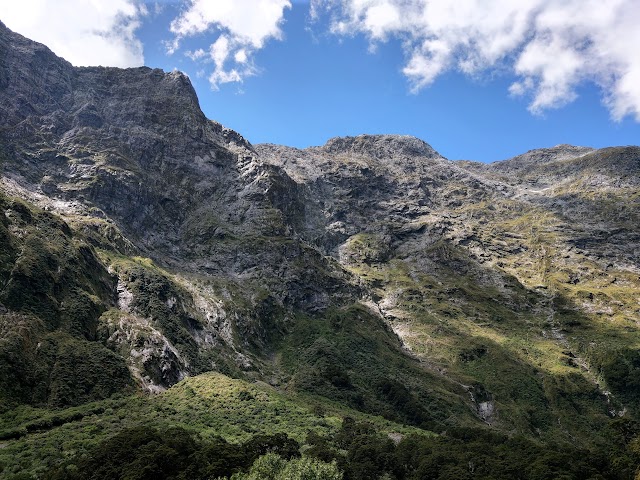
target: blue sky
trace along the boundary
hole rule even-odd
[[[428,10],[432,17],[442,15],[437,24],[393,17],[396,11],[408,16],[418,11],[402,11],[395,0],[368,0],[361,2],[323,0],[316,2],[314,19],[309,2],[278,0],[245,0],[244,12],[218,15],[214,0],[193,17],[199,0],[137,3],[129,0],[112,0],[114,22],[121,22],[125,11],[131,22],[112,27],[97,13],[95,22],[118,33],[123,45],[114,53],[105,45],[105,59],[120,54],[125,65],[142,63],[167,70],[176,68],[189,74],[206,116],[240,132],[252,143],[270,142],[299,147],[324,144],[330,137],[371,133],[411,134],[423,139],[448,158],[487,161],[505,159],[531,149],[565,143],[598,147],[640,143],[640,94],[632,87],[638,66],[623,45],[596,33],[613,25],[600,22],[598,11],[569,32],[554,30],[549,19],[524,17],[521,37],[512,27],[499,24],[480,32],[471,19],[462,26],[446,17],[451,12]],[[51,42],[38,38],[63,56],[73,56],[72,41],[53,37]],[[245,25],[246,10],[251,2],[261,2],[270,12]],[[585,40],[606,45],[611,67],[604,67],[599,51],[574,46]],[[30,32],[11,16],[17,13],[4,11],[0,8],[0,17],[8,26],[28,36]],[[225,36],[221,56],[214,57],[212,45]],[[416,8],[427,9],[429,0],[411,0]],[[633,38],[622,38],[636,53],[640,47]],[[462,46],[448,32],[467,38]],[[564,11],[553,11],[548,17],[556,20]],[[629,5],[640,12],[638,0],[630,0]],[[22,11],[22,22],[28,24],[29,11]],[[533,9],[542,0],[527,0]],[[614,25],[623,37],[625,25]],[[623,12],[608,22],[621,22]],[[478,24],[488,17],[478,14]],[[440,42],[434,47],[430,42],[435,37]],[[72,64],[87,64],[81,58]],[[589,32],[581,35],[578,26]]]

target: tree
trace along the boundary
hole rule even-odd
[[[258,458],[254,463],[248,473],[240,473],[232,475],[232,480],[342,480],[343,476],[335,462],[328,463],[308,457],[296,458],[287,461],[278,455],[273,453],[269,453]]]

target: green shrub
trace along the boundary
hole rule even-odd
[[[604,378],[608,385],[614,393],[627,401],[633,402],[637,404],[640,403],[640,351],[627,349],[610,353],[605,360],[601,368]]]
[[[293,459],[286,461],[276,454],[270,453],[256,459],[248,473],[240,473],[232,476],[232,480],[342,480],[343,476],[335,462],[331,463],[327,463],[311,458],[305,457]]]

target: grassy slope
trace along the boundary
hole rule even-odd
[[[231,442],[242,442],[257,434],[285,433],[303,444],[309,430],[323,436],[335,434],[340,427],[343,417],[349,416],[361,421],[369,421],[381,432],[406,434],[419,433],[428,436],[428,432],[390,422],[379,417],[366,415],[320,397],[283,394],[264,384],[235,380],[218,373],[207,373],[181,381],[163,394],[151,396],[137,395],[120,397],[53,412],[26,406],[4,413],[0,418],[0,448],[0,464],[3,468],[0,478],[7,478],[14,473],[25,472],[36,474],[72,456],[86,451],[124,429],[142,425],[162,430],[172,427],[181,427],[196,434],[204,441],[219,435]]]
[[[569,250],[562,219],[543,209],[535,210],[514,201],[505,200],[491,205],[462,206],[454,215],[465,218],[472,240],[493,250],[497,259],[481,264],[466,249],[441,241],[416,251],[406,244],[386,261],[376,251],[380,243],[369,235],[358,235],[347,243],[348,268],[365,281],[394,327],[411,349],[433,369],[472,387],[471,391],[479,402],[494,401],[495,413],[486,418],[492,425],[541,438],[589,444],[598,441],[598,432],[626,407],[627,415],[634,416],[638,406],[635,388],[639,362],[636,348],[640,343],[637,302],[640,283],[635,273],[614,268],[605,268],[583,253]]]

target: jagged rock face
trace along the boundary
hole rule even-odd
[[[507,161],[488,165],[447,160],[418,138],[395,135],[366,135],[328,140],[326,145],[302,150],[269,144],[252,146],[242,136],[204,117],[187,76],[148,69],[75,68],[45,48],[0,27],[0,155],[5,216],[0,223],[0,331],[0,358],[11,358],[25,344],[25,370],[41,369],[16,389],[23,397],[42,372],[38,339],[52,339],[47,352],[62,352],[68,363],[79,359],[68,351],[78,344],[103,359],[118,376],[114,384],[88,380],[99,399],[133,382],[155,392],[199,371],[219,370],[325,396],[372,413],[439,428],[476,421],[534,436],[573,438],[599,431],[612,415],[640,408],[640,396],[626,388],[638,376],[640,253],[638,174],[640,149],[632,147],[602,149],[562,146],[530,152]],[[7,286],[41,294],[55,319],[72,317],[69,298],[80,303],[84,331],[45,321],[29,302],[9,301]],[[81,274],[81,291],[67,292],[53,260],[69,250],[75,266],[89,264],[101,275],[100,290]],[[61,394],[51,401],[43,394],[25,403],[63,402],[77,386],[59,381]],[[44,255],[29,257],[30,234],[36,235]],[[20,210],[46,223],[18,220]],[[47,245],[47,225],[53,221],[56,233]],[[4,197],[23,197],[34,207]],[[44,271],[46,292],[36,278]]]
[[[80,199],[89,202],[117,220],[128,235],[141,240],[151,248],[168,248],[177,241],[181,224],[198,204],[225,185],[229,188],[230,178],[220,178],[219,172],[236,163],[236,157],[221,145],[223,139],[213,125],[204,118],[189,80],[181,73],[169,73],[145,68],[124,70],[109,68],[74,68],[41,46],[23,41],[14,33],[8,37],[25,46],[19,50],[8,48],[7,61],[2,63],[7,86],[1,91],[5,119],[3,133],[5,144],[11,149],[5,152],[5,170],[54,197]]]
[[[414,157],[433,158],[444,158],[424,141],[414,137],[405,135],[360,135],[356,137],[337,137],[329,140],[322,149],[328,153],[339,154],[360,155],[375,158],[381,161],[392,163],[394,158],[401,157],[410,158]]]
[[[515,190],[515,197],[554,213],[562,222],[557,228],[567,233],[569,243],[596,261],[611,263],[633,270],[638,268],[637,253],[640,243],[638,232],[638,190],[640,186],[640,147],[616,147],[596,150],[588,148],[562,145],[551,149],[535,150],[507,161],[476,167],[485,176],[509,183]]]
[[[113,312],[100,320],[106,325],[100,340],[126,357],[134,376],[151,389],[171,385],[185,376],[209,369],[255,369],[254,363],[237,348],[265,347],[266,330],[281,330],[283,305],[310,311],[322,309],[357,290],[348,286],[348,275],[291,235],[306,213],[297,185],[283,170],[261,162],[246,139],[203,116],[189,79],[183,73],[148,69],[75,68],[43,46],[23,38],[0,25],[0,161],[5,192],[22,197],[46,209],[60,213],[96,247],[121,254],[148,256],[189,276],[212,275],[219,279],[215,288],[200,286],[190,293],[177,289],[178,303],[170,308],[155,306],[147,297],[179,280],[150,275],[157,280],[135,293],[131,312],[124,308],[126,322]],[[108,266],[125,291],[130,285],[135,265],[116,266],[112,257]],[[110,308],[118,292],[112,291],[104,302]],[[228,315],[223,323],[214,322],[221,314]],[[192,297],[202,299],[197,307]],[[99,311],[92,320],[98,323]]]
[[[475,232],[487,228],[482,226],[495,209],[508,206],[522,210],[541,208],[557,216],[557,230],[566,235],[568,247],[592,243],[595,250],[583,250],[594,258],[613,259],[633,270],[637,243],[637,197],[640,151],[639,147],[623,147],[598,150],[564,145],[548,149],[535,150],[506,161],[487,164],[447,161],[424,142],[411,137],[388,135],[364,135],[342,139],[332,139],[324,146],[302,150],[268,144],[256,146],[256,151],[268,162],[282,167],[296,181],[306,186],[308,221],[303,230],[306,238],[336,256],[340,247],[348,238],[361,233],[379,235],[389,245],[401,246],[406,239],[423,237],[423,245],[431,244],[442,238],[449,238],[462,245],[474,244],[476,256],[482,260],[510,254],[493,241],[486,243],[480,252]],[[469,214],[469,209],[474,205],[486,205],[486,210]],[[608,196],[608,202],[598,202],[599,196]],[[584,242],[588,235],[594,242]],[[604,251],[613,246],[613,253]]]
[[[3,169],[6,175],[31,191],[41,192],[50,198],[74,202],[76,213],[111,220],[142,251],[195,270],[246,275],[249,270],[269,269],[284,265],[300,253],[300,248],[260,248],[252,237],[284,237],[305,215],[296,184],[281,170],[262,163],[242,136],[204,118],[189,79],[180,72],[167,73],[147,68],[125,69],[95,67],[74,68],[45,48],[10,32],[3,25],[2,36],[6,61],[2,63],[4,86],[0,91],[3,108],[2,136],[4,155]]]
[[[363,232],[386,235],[409,235],[419,220],[429,216],[436,209],[448,208],[466,202],[476,202],[488,197],[493,190],[495,182],[482,179],[461,169],[441,156],[426,143],[413,137],[394,135],[363,135],[341,139],[330,139],[325,146],[301,150],[269,144],[255,146],[256,150],[265,161],[281,167],[296,181],[306,186],[307,223],[301,228],[307,238],[328,252],[336,254],[338,246],[351,236]]]

